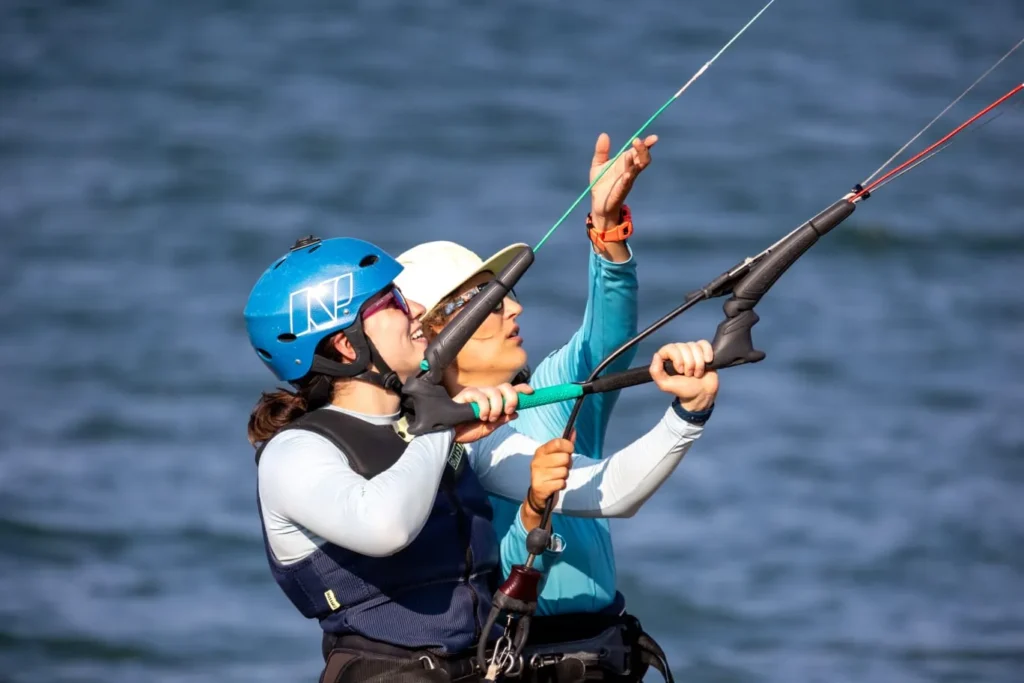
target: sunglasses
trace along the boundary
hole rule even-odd
[[[361,316],[364,320],[374,314],[383,310],[390,308],[395,308],[401,311],[407,316],[410,314],[410,308],[408,302],[397,286],[391,285],[380,298],[369,304],[363,311]]]
[[[467,304],[484,290],[491,283],[489,282],[473,287],[465,292],[452,301],[444,304],[440,309],[445,317],[449,317]],[[491,312],[501,314],[504,309],[504,297],[497,302]],[[507,296],[511,297],[515,301],[517,299],[513,290],[510,290]]]

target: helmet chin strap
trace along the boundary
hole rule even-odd
[[[388,365],[380,353],[362,330],[361,322],[357,321],[344,331],[349,341],[356,352],[356,359],[351,363],[339,363],[316,353],[309,372],[338,378],[351,378],[369,383],[399,395],[402,388],[402,382],[398,376]],[[371,370],[374,366],[379,370]]]
[[[523,384],[528,384],[532,376],[532,372],[529,365],[525,365],[514,377],[511,382],[512,385]]]

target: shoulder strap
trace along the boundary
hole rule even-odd
[[[277,434],[293,430],[309,431],[325,438],[345,454],[353,471],[369,479],[392,466],[405,450],[406,444],[390,426],[375,425],[334,410],[320,409],[304,414],[282,429]],[[256,461],[257,467],[266,443],[256,451]]]
[[[453,441],[448,454],[447,465],[442,478],[442,485],[455,486],[467,466],[466,449],[464,445]],[[396,432],[404,441],[409,442],[415,437],[408,432],[409,417],[407,412],[394,426]]]
[[[405,433],[402,421],[396,426],[375,425],[334,410],[320,409],[302,415],[277,433],[299,429],[320,435],[329,441],[345,454],[353,471],[370,479],[392,466],[401,456],[412,437]],[[455,485],[467,465],[465,447],[458,443],[453,443],[449,454],[444,476],[446,483]],[[257,466],[269,440],[258,448],[255,455],[255,461]]]

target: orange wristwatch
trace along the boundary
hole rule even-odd
[[[620,215],[620,220],[619,224],[607,230],[601,231],[594,227],[591,214],[589,212],[586,218],[587,233],[590,240],[599,251],[604,251],[606,247],[606,242],[622,242],[629,238],[633,232],[633,224],[631,218],[631,212],[627,205],[623,204]]]

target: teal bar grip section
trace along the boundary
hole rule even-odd
[[[583,385],[574,383],[569,383],[536,389],[533,394],[520,394],[518,410],[527,409],[578,398],[583,395]],[[479,418],[479,407],[473,402],[473,411],[475,416]]]
[[[520,394],[518,409],[527,409],[578,398],[583,395],[583,385],[574,383],[569,383],[536,389],[533,394]]]

